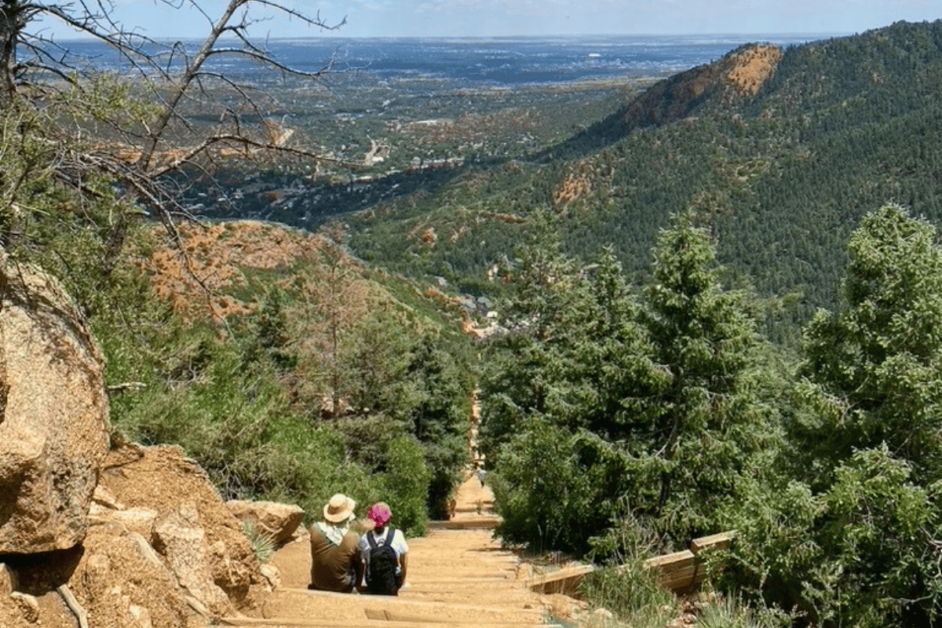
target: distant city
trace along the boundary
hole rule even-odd
[[[362,39],[315,38],[272,40],[267,44],[274,56],[288,66],[306,71],[316,71],[330,64],[336,72],[366,73],[380,79],[427,77],[460,83],[467,87],[510,86],[525,84],[543,84],[679,71],[717,59],[744,43],[765,42],[786,46],[821,39],[821,35],[738,35],[718,35],[524,38],[396,38]],[[122,60],[101,44],[83,41],[70,43],[68,48],[100,67],[113,70],[122,67]],[[261,70],[255,63],[234,57],[220,57],[213,68],[248,79]]]

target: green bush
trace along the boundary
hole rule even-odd
[[[612,490],[610,484],[618,481],[622,475],[612,463],[600,455],[591,438],[570,434],[567,430],[538,419],[533,419],[520,426],[520,432],[500,449],[496,471],[488,477],[496,499],[496,508],[503,519],[496,532],[506,541],[526,544],[534,551],[541,552],[555,549],[585,553],[589,548],[589,538],[608,526],[614,506],[611,497],[618,494],[618,489]]]
[[[905,627],[933,625],[942,610],[942,584],[938,577],[938,539],[941,533],[937,488],[924,489],[910,481],[910,465],[895,458],[884,448],[859,451],[835,472],[835,482],[819,494],[795,480],[781,491],[756,491],[738,516],[738,535],[730,553],[727,577],[741,585],[749,584],[756,599],[783,609],[797,608],[811,624],[824,626]]]
[[[277,549],[273,537],[259,531],[257,526],[251,521],[246,519],[241,522],[241,528],[243,532],[249,540],[251,548],[258,561],[263,564],[269,562]]]
[[[580,584],[579,594],[594,608],[604,608],[615,614],[618,619],[634,628],[662,628],[679,615],[681,604],[679,599],[659,584],[659,572],[646,568],[643,563],[648,558],[658,553],[658,543],[655,536],[649,532],[633,518],[624,503],[620,507],[624,514],[614,518],[603,535],[592,539],[593,558],[604,558],[605,566],[587,575]]]
[[[792,628],[794,618],[783,612],[773,609],[762,609],[756,610],[748,607],[736,595],[726,595],[714,599],[701,605],[701,610],[697,617],[697,626],[704,628]]]
[[[422,447],[409,435],[401,435],[390,441],[384,482],[387,494],[384,500],[390,505],[394,517],[393,524],[404,531],[409,536],[421,536],[425,534],[427,520],[426,501],[431,474],[424,460]]]

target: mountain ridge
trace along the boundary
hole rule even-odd
[[[700,107],[718,100],[733,107],[746,98],[755,96],[774,72],[783,54],[781,47],[769,44],[755,43],[741,46],[715,62],[693,68],[656,83],[627,105],[621,117],[628,130],[653,126],[661,126],[682,120],[694,114]]]
[[[639,277],[646,272],[651,245],[670,214],[692,209],[717,237],[719,260],[766,295],[794,295],[792,317],[805,321],[816,308],[834,303],[840,288],[838,279],[846,259],[844,242],[861,217],[888,202],[900,203],[934,220],[942,220],[942,199],[937,191],[942,169],[942,148],[932,138],[942,135],[942,116],[932,88],[942,80],[942,21],[930,23],[899,23],[863,34],[787,47],[780,54],[755,44],[739,48],[713,64],[692,69],[659,82],[618,109],[562,143],[534,155],[532,160],[466,170],[432,190],[383,203],[345,219],[352,227],[351,247],[366,259],[418,276],[440,275],[466,290],[500,290],[484,280],[485,271],[502,255],[510,255],[527,225],[507,225],[500,229],[480,217],[487,212],[504,212],[525,218],[540,208],[553,209],[567,253],[589,259],[611,244],[628,272]],[[436,246],[419,248],[404,237],[420,223],[441,233],[461,234],[460,239],[441,238]],[[554,202],[554,194],[576,179],[582,192],[563,204]],[[741,72],[743,55],[752,52],[760,72]]]

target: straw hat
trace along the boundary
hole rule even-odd
[[[323,512],[324,519],[330,522],[337,523],[343,522],[351,516],[356,505],[355,501],[339,493],[333,496],[325,506]]]

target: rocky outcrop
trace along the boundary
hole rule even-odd
[[[161,627],[180,628],[193,624],[189,617],[195,614],[208,618],[236,614],[239,609],[250,608],[269,586],[237,519],[231,513],[200,467],[175,447],[144,447],[125,443],[107,454],[89,513],[90,524],[82,555],[67,581],[79,604],[87,610],[91,627],[119,626],[133,628]]]
[[[97,481],[99,466],[108,449],[108,406],[103,384],[103,360],[86,324],[58,283],[38,270],[9,261],[5,254],[0,253],[0,444],[0,554],[31,554],[71,548],[82,541],[86,534],[89,503]]]
[[[260,533],[270,537],[275,544],[279,545],[288,541],[296,531],[302,520],[304,512],[300,507],[293,505],[267,501],[253,501],[231,500],[226,502],[226,506],[233,515],[241,521],[248,521]]]
[[[0,557],[0,627],[85,625],[91,628],[184,628],[206,620],[256,607],[277,574],[265,577],[240,525],[200,466],[175,447],[143,447],[123,442],[119,434],[109,434],[107,395],[104,387],[102,358],[84,320],[55,280],[32,268],[11,263],[0,250]],[[280,538],[293,534],[302,514],[299,508],[274,504],[244,507],[254,512],[258,527]]]
[[[783,54],[782,49],[777,46],[765,44],[758,44],[743,48],[736,52],[732,53],[726,58],[725,71],[725,80],[744,96],[755,96],[765,82],[774,72]]]
[[[185,504],[178,509],[163,513],[155,523],[153,539],[154,548],[163,555],[181,587],[203,607],[216,616],[231,615],[232,606],[224,591],[213,582],[212,572],[208,559],[209,553],[206,541],[206,533],[200,524],[198,513],[194,504]]]
[[[735,50],[716,62],[696,67],[658,82],[629,104],[622,115],[622,120],[628,129],[659,126],[679,121],[696,114],[701,108],[713,104],[728,104],[756,95],[764,83],[774,72],[782,55],[780,47],[764,44],[751,44]]]
[[[252,586],[264,582],[257,560],[237,518],[233,516],[201,467],[175,447],[143,447],[128,445],[109,453],[103,464],[100,482],[99,503],[106,512],[94,512],[97,518],[110,520],[137,531],[151,541],[158,522],[148,524],[151,513],[157,513],[157,520],[179,510],[184,503],[192,504],[196,511],[195,521],[205,534],[205,557],[214,584],[220,588],[238,605],[246,599]],[[120,508],[108,509],[104,502],[111,500]]]
[[[23,607],[23,594],[16,592],[18,584],[16,574],[6,564],[0,563],[0,626],[7,628],[17,628],[29,626],[31,622],[28,616],[33,614]]]
[[[87,610],[91,626],[119,626],[127,628],[148,628],[153,627],[184,628],[190,625],[188,618],[195,612],[186,599],[186,594],[173,574],[143,537],[114,523],[99,523],[91,526],[85,544],[85,552],[70,581],[70,585],[82,607]]]

